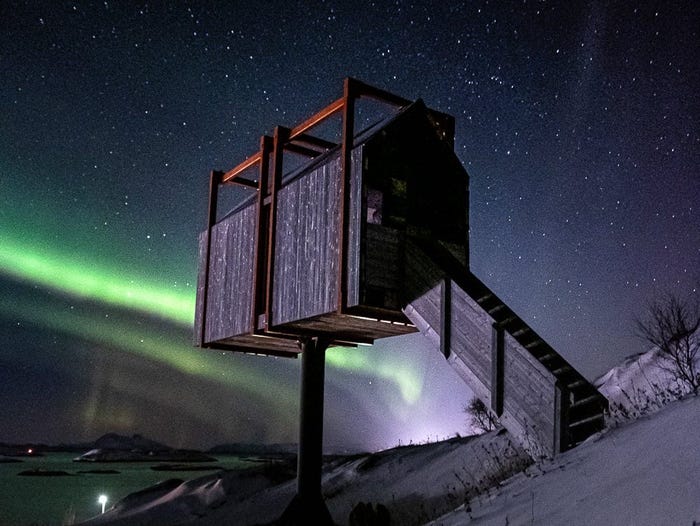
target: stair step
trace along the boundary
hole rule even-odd
[[[488,301],[493,298],[494,298],[494,295],[490,293],[489,293],[477,299],[477,303],[481,305],[482,304]]]
[[[576,422],[584,420],[588,418],[600,415],[602,411],[602,407],[600,403],[594,401],[581,405],[573,405],[569,407],[568,417],[570,422]]]
[[[528,333],[528,332],[532,332],[531,328],[527,326],[522,326],[522,327],[518,329],[511,333],[513,337],[517,338]]]
[[[552,353],[545,354],[539,357],[538,360],[543,363],[546,362],[550,361],[554,359],[561,358],[559,354],[555,352],[550,352]]]
[[[569,447],[574,447],[587,439],[595,433],[603,430],[605,426],[603,418],[590,422],[575,428],[568,428],[568,437]]]
[[[527,350],[531,351],[530,352],[532,356],[539,360],[540,358],[548,353],[548,347],[545,345],[541,344]]]
[[[496,305],[496,306],[489,309],[487,311],[489,315],[492,315],[506,308],[505,304],[499,303],[501,304]]]
[[[506,326],[515,323],[513,322],[518,322],[518,320],[517,316],[511,316],[507,318],[500,322],[500,325],[505,328]],[[516,324],[516,327],[519,328],[521,324]]]
[[[576,421],[570,422],[568,427],[573,428],[577,427],[600,420],[604,420],[604,416],[602,412],[595,415]]]
[[[566,385],[567,390],[573,390],[579,387],[585,386],[587,384],[586,380],[582,379],[578,379],[571,383]]]
[[[574,402],[568,407],[573,408],[584,406],[593,402],[597,403],[600,402],[600,395],[594,394]]]
[[[527,349],[530,350],[544,344],[544,341],[538,338],[539,339],[533,340],[533,341],[526,344],[523,346]]]
[[[561,367],[552,371],[552,375],[558,376],[565,373],[573,370],[571,366],[569,365],[565,365]]]

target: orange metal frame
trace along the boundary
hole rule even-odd
[[[236,184],[257,190],[257,235],[255,244],[252,318],[254,333],[272,335],[284,338],[299,338],[294,335],[286,335],[273,330],[271,311],[274,275],[273,271],[277,199],[277,194],[282,182],[284,152],[288,151],[310,157],[316,157],[337,146],[337,144],[306,133],[333,116],[342,112],[341,169],[341,193],[339,273],[338,313],[344,313],[347,300],[347,279],[349,192],[351,163],[351,153],[353,148],[355,101],[361,98],[370,98],[397,107],[407,107],[412,101],[371,86],[352,78],[345,78],[343,96],[293,128],[275,127],[274,137],[261,136],[260,150],[227,172],[212,171],[210,180],[209,207],[204,277],[205,283],[202,307],[201,342],[205,346],[206,306],[210,258],[212,228],[216,221],[216,213],[219,185]],[[243,173],[257,165],[259,173],[258,182],[242,177]],[[442,123],[449,133],[451,123]],[[261,283],[265,284],[264,292],[259,290]]]

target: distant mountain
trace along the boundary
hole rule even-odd
[[[75,462],[140,462],[144,461],[151,462],[155,461],[164,462],[211,462],[217,459],[197,450],[176,449],[137,434],[130,436],[125,436],[114,433],[109,433],[97,439],[89,451],[75,458]]]
[[[215,462],[215,458],[196,450],[179,450],[175,449],[161,450],[156,451],[135,449],[129,450],[121,449],[95,448],[73,459],[76,462]]]
[[[107,433],[93,442],[71,443],[64,443],[53,445],[38,443],[28,443],[12,444],[0,443],[0,455],[15,456],[29,456],[36,455],[42,452],[84,452],[88,450],[97,449],[124,451],[129,451],[133,450],[158,452],[163,451],[170,451],[174,448],[136,434],[127,437],[116,433]]]

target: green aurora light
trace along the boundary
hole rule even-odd
[[[0,314],[10,317],[19,318],[32,325],[66,334],[80,340],[118,349],[164,365],[180,372],[218,383],[230,387],[244,390],[254,395],[276,401],[296,399],[295,391],[278,383],[265,383],[260,373],[251,368],[239,363],[228,369],[223,367],[220,353],[206,352],[198,352],[180,341],[157,334],[153,334],[144,326],[134,326],[117,320],[75,310],[68,311],[56,309],[50,306],[24,300],[1,298],[0,303]],[[235,374],[224,374],[228,370]]]
[[[394,361],[380,360],[372,359],[364,349],[351,349],[334,347],[329,349],[326,354],[326,360],[329,365],[337,369],[361,372],[366,375],[378,377],[393,382],[399,389],[404,402],[411,405],[417,402],[421,395],[423,386],[423,376],[414,366],[404,359],[398,363]]]
[[[48,253],[4,238],[0,254],[0,274],[77,298],[161,318],[180,326],[191,327],[194,319],[195,293],[192,289],[174,291],[157,284],[140,282],[124,272],[85,264],[77,263],[81,258]],[[171,341],[165,342],[158,336],[143,336],[143,327],[136,331],[111,321],[83,318],[13,302],[9,304],[3,303],[2,309],[6,314],[18,316],[34,324],[69,334],[75,337],[111,345],[128,352],[134,352],[158,361],[187,373],[217,379],[221,376],[220,365],[202,359],[202,354],[181,343]],[[383,359],[365,349],[332,348],[327,351],[327,364],[335,369],[360,373],[369,377],[377,377],[391,382],[397,386],[405,403],[414,404],[422,393],[424,374],[408,362]],[[235,386],[254,390],[260,382],[259,376],[248,371],[244,374],[237,374]],[[239,383],[243,377],[256,378],[245,385]]]
[[[180,325],[191,326],[194,318],[195,299],[193,291],[188,290],[176,291],[165,289],[157,284],[138,282],[125,273],[112,269],[97,268],[94,264],[79,264],[80,258],[51,254],[21,244],[5,238],[0,249],[0,272],[12,277],[77,297],[164,318]]]

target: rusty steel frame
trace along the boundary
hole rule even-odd
[[[297,126],[291,129],[290,138],[293,139],[319,124],[336,113],[342,110],[346,102],[345,97],[338,99]]]
[[[256,211],[256,237],[254,251],[252,294],[252,321],[253,333],[259,333],[258,325],[259,315],[266,311],[265,302],[261,305],[259,288],[261,283],[266,283],[266,259],[267,247],[263,225],[265,210],[265,197],[268,190],[269,176],[270,155],[274,146],[274,138],[265,135],[260,138],[260,159]]]
[[[340,113],[341,117],[341,172],[340,192],[338,276],[338,314],[346,314],[347,308],[348,273],[347,264],[348,257],[350,182],[351,178],[355,104],[358,99],[369,98],[397,107],[409,106],[412,101],[349,77],[344,80],[343,96],[336,100],[293,128],[276,126],[273,137],[264,135],[260,138],[260,150],[227,172],[212,171],[210,181],[207,244],[205,249],[204,289],[202,307],[201,346],[212,347],[204,342],[205,332],[212,228],[216,221],[216,211],[219,185],[234,184],[257,190],[257,225],[253,266],[253,305],[251,310],[253,333],[269,335],[281,338],[299,339],[299,334],[285,333],[274,329],[271,315],[274,280],[275,233],[277,209],[277,193],[282,183],[284,151],[288,151],[313,158],[339,145],[335,143],[309,134],[310,130]],[[454,118],[446,114],[430,110],[447,135],[454,131]],[[259,174],[257,182],[240,176],[257,165]],[[264,315],[264,325],[259,323],[259,315]]]
[[[273,139],[272,160],[272,178],[270,186],[270,202],[269,209],[266,280],[265,307],[265,330],[268,331],[273,327],[273,323],[271,315],[274,281],[274,259],[276,238],[277,208],[277,193],[281,186],[283,167],[284,144],[288,140],[290,131],[289,129],[281,126],[277,126],[274,131]]]
[[[256,164],[261,161],[261,152],[258,152],[253,155],[238,165],[234,168],[224,174],[221,179],[221,183],[226,183],[234,179],[241,173],[250,168]]]

